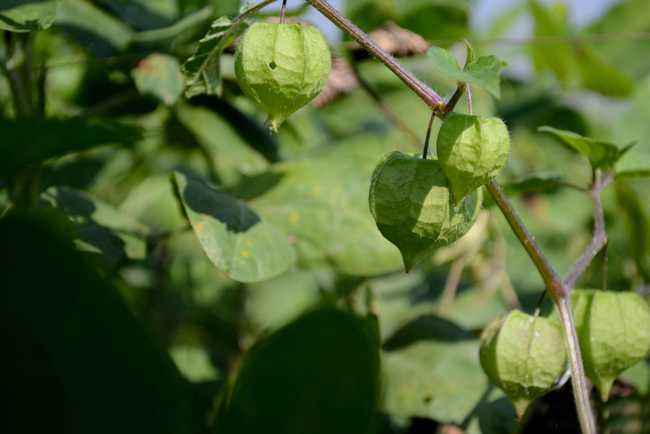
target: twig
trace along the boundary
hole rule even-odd
[[[256,13],[265,7],[271,4],[276,2],[278,0],[264,0],[259,3],[251,7],[245,11],[235,18],[232,24],[232,27]]]
[[[607,292],[608,286],[608,241],[603,248],[602,252],[603,252],[602,276],[602,290]]]
[[[508,200],[500,185],[495,180],[491,180],[485,186],[490,193],[501,210],[504,216],[515,234],[520,241],[544,280],[545,285],[555,300],[567,296],[568,292],[561,280],[552,266],[541,250],[534,238],[528,231],[520,217],[514,209],[512,205]]]
[[[432,112],[430,119],[428,123],[427,129],[422,155],[422,159],[426,160],[428,157],[430,142],[432,131],[433,122],[434,122],[436,116],[435,112]]]
[[[353,38],[382,62],[409,87],[430,107],[435,111],[442,114],[446,105],[443,98],[407,70],[392,56],[379,47],[369,36],[332,6],[326,0],[308,0],[310,4],[336,25]]]
[[[441,298],[440,306],[444,308],[450,305],[455,298],[459,286],[461,282],[463,272],[468,262],[469,256],[465,255],[453,262],[451,266]]]
[[[613,173],[608,173],[604,174],[598,169],[595,174],[595,180],[589,194],[593,203],[594,211],[594,233],[591,241],[580,258],[575,264],[564,281],[565,287],[570,291],[598,254],[607,245],[607,237],[601,195],[602,191],[613,182]]]
[[[287,0],[283,0],[280,12],[280,22],[281,24],[285,24],[286,20],[286,12]]]
[[[351,55],[350,66],[355,78],[359,85],[371,98],[387,119],[397,128],[407,135],[414,144],[419,144],[420,139],[416,133],[385,103],[382,97],[361,74],[357,63],[353,58]]]
[[[573,386],[577,411],[583,434],[596,434],[596,426],[593,411],[590,404],[589,391],[587,385],[575,326],[570,308],[570,301],[566,287],[540,249],[535,240],[530,234],[499,185],[495,180],[491,180],[486,186],[540,273],[548,290],[553,297],[559,312],[566,338],[567,347],[571,364]],[[398,63],[394,58],[384,51],[367,36],[364,32],[342,15],[325,0],[307,0],[332,22],[352,37],[380,60],[408,86],[429,106],[442,118],[451,111],[439,95]]]

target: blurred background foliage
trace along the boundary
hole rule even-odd
[[[233,46],[226,48],[214,70],[222,77],[213,94],[183,98],[186,82],[181,67],[217,17],[238,15],[239,0],[11,0],[0,5],[0,58],[5,74],[0,81],[0,223],[2,374],[10,398],[0,422],[3,432],[65,432],[248,433],[266,429],[279,433],[452,433],[577,432],[570,390],[565,387],[538,402],[519,432],[510,403],[489,384],[478,363],[478,334],[490,320],[513,307],[533,310],[543,288],[536,271],[498,211],[489,204],[470,233],[409,274],[404,274],[398,250],[379,235],[366,204],[370,176],[381,155],[393,149],[419,152],[430,112],[403,84],[349,40],[330,31],[335,59],[331,83],[317,102],[294,115],[275,137],[265,132],[262,115],[241,93],[233,76]],[[621,175],[604,196],[609,243],[608,285],[615,290],[650,291],[650,165],[650,6],[646,0],[615,0],[587,22],[578,15],[588,0],[510,2],[482,20],[473,14],[488,9],[490,1],[454,0],[347,0],[336,4],[441,95],[451,95],[456,85],[439,77],[424,53],[430,44],[447,47],[463,58],[465,37],[479,54],[496,54],[509,63],[503,74],[500,101],[477,88],[474,93],[474,112],[503,117],[513,135],[513,157],[500,179],[557,270],[566,272],[591,237],[592,217],[590,199],[573,186],[587,187],[592,173],[585,159],[536,129],[548,125],[622,144],[639,142],[618,165]],[[650,428],[650,369],[646,361],[620,378],[613,399],[598,406],[604,433],[646,433]],[[29,211],[10,209],[12,188],[39,163],[39,203]],[[602,258],[597,259],[580,286],[602,287]],[[297,2],[290,2],[290,17],[314,21],[315,14]],[[273,19],[273,10],[264,10],[259,19]]]

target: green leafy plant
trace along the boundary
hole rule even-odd
[[[650,127],[650,63],[645,35],[650,29],[650,17],[644,0],[621,0],[587,26],[571,22],[567,6],[531,0],[484,17],[470,0],[342,0],[338,9],[325,0],[244,2],[237,0],[7,0],[0,7],[0,295],[1,381],[10,400],[2,421],[2,432],[279,433],[417,434],[422,433],[510,434],[535,432],[642,433],[648,429],[650,234]],[[531,35],[510,26],[528,14]]]

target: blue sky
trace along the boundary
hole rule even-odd
[[[564,3],[568,5],[571,11],[572,19],[578,24],[584,24],[589,22],[601,15],[612,4],[617,0],[564,0]],[[473,25],[479,29],[483,28],[496,16],[510,6],[523,2],[520,0],[475,0],[476,7],[473,11]],[[317,11],[311,10],[308,16],[309,19],[323,29],[329,38],[336,39],[338,35],[337,29],[321,17]],[[525,36],[527,31],[527,26],[523,25],[515,28],[510,36]],[[304,0],[288,0],[289,7],[295,7],[301,5]],[[337,7],[341,6],[343,0],[330,0],[330,3]],[[547,3],[554,3],[554,1],[541,0]],[[411,1],[409,0],[398,0],[401,1]]]

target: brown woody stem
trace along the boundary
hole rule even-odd
[[[589,389],[586,382],[582,360],[575,327],[571,312],[568,290],[540,249],[534,238],[528,231],[523,222],[510,203],[504,192],[496,181],[492,180],[486,186],[538,270],[559,311],[565,333],[567,349],[569,353],[576,406],[583,434],[596,434],[595,420],[589,397]],[[451,111],[438,94],[402,66],[390,55],[383,50],[364,32],[324,0],[306,0],[333,23],[356,40],[361,45],[381,61],[424,101],[441,118]],[[452,98],[454,106],[461,93],[457,91]]]

